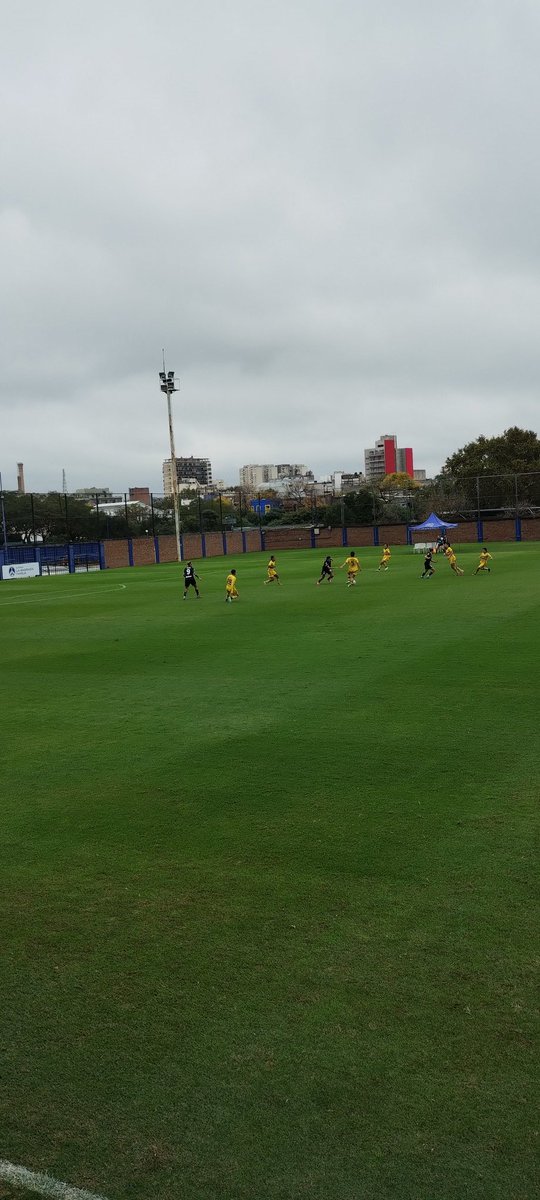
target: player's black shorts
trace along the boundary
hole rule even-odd
[[[184,580],[184,585],[186,590],[189,586],[197,587],[195,578],[191,577]]]

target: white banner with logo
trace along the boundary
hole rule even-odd
[[[29,562],[17,564],[2,565],[2,580],[28,578],[40,575],[40,571],[39,562]]]

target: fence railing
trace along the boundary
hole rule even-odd
[[[339,547],[378,547],[387,541],[394,546],[408,546],[413,550],[416,541],[426,539],[426,533],[417,533],[405,524],[330,526],[270,525],[239,530],[185,533],[181,535],[181,558],[195,560],[218,556],[238,557],[246,553],[306,549],[320,550]],[[8,544],[7,548],[0,549],[0,566],[4,577],[9,573],[2,568],[24,568],[24,564],[37,562],[41,575],[48,575],[122,567],[152,565],[177,561],[176,537],[171,534],[107,539],[99,542],[26,545]],[[460,522],[451,535],[454,544],[502,541],[540,541],[540,515],[536,517],[494,518]],[[17,569],[11,569],[9,575],[17,576]]]
[[[180,528],[183,535],[240,532],[289,524],[366,527],[386,523],[409,524],[421,521],[433,508],[447,521],[459,521],[504,518],[530,518],[540,514],[540,471],[493,475],[476,475],[454,480],[441,476],[430,486],[395,489],[381,482],[345,495],[337,494],[327,485],[293,487],[284,494],[274,494],[270,488],[255,494],[240,488],[220,490],[209,488],[204,492],[181,492],[178,500]],[[173,497],[143,489],[133,489],[129,492],[46,493],[0,492],[1,521],[0,546],[20,543],[33,546],[60,545],[173,535],[175,530]]]

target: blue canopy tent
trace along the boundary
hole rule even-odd
[[[423,523],[409,527],[409,532],[411,536],[414,532],[438,534],[447,529],[452,529],[457,527],[457,523],[442,521],[433,511]],[[429,545],[434,544],[431,542],[416,542],[412,541],[413,550],[422,550]]]
[[[410,526],[411,532],[420,531],[439,531],[443,529],[453,528],[457,528],[457,523],[442,521],[436,514],[432,512],[423,523],[414,526]]]

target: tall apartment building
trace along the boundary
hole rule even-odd
[[[240,486],[256,492],[266,485],[278,481],[295,479],[299,477],[306,477],[312,475],[304,464],[297,464],[283,463],[281,464],[250,464],[240,468]]]
[[[399,448],[397,444],[397,438],[395,434],[385,434],[380,437],[372,448],[366,448],[364,453],[366,482],[370,483],[386,475],[398,472],[405,472],[414,478],[413,448]]]
[[[212,468],[209,458],[175,457],[177,483],[180,489],[187,484],[195,482],[203,487],[212,486]],[[163,486],[165,495],[171,495],[173,483],[172,466],[172,458],[163,461]]]
[[[277,468],[275,464],[250,464],[242,467],[239,472],[240,486],[248,490],[258,491],[272,479],[277,479]]]
[[[276,478],[296,478],[300,476],[303,477],[308,474],[308,470],[306,464],[291,464],[285,463],[276,465]]]

